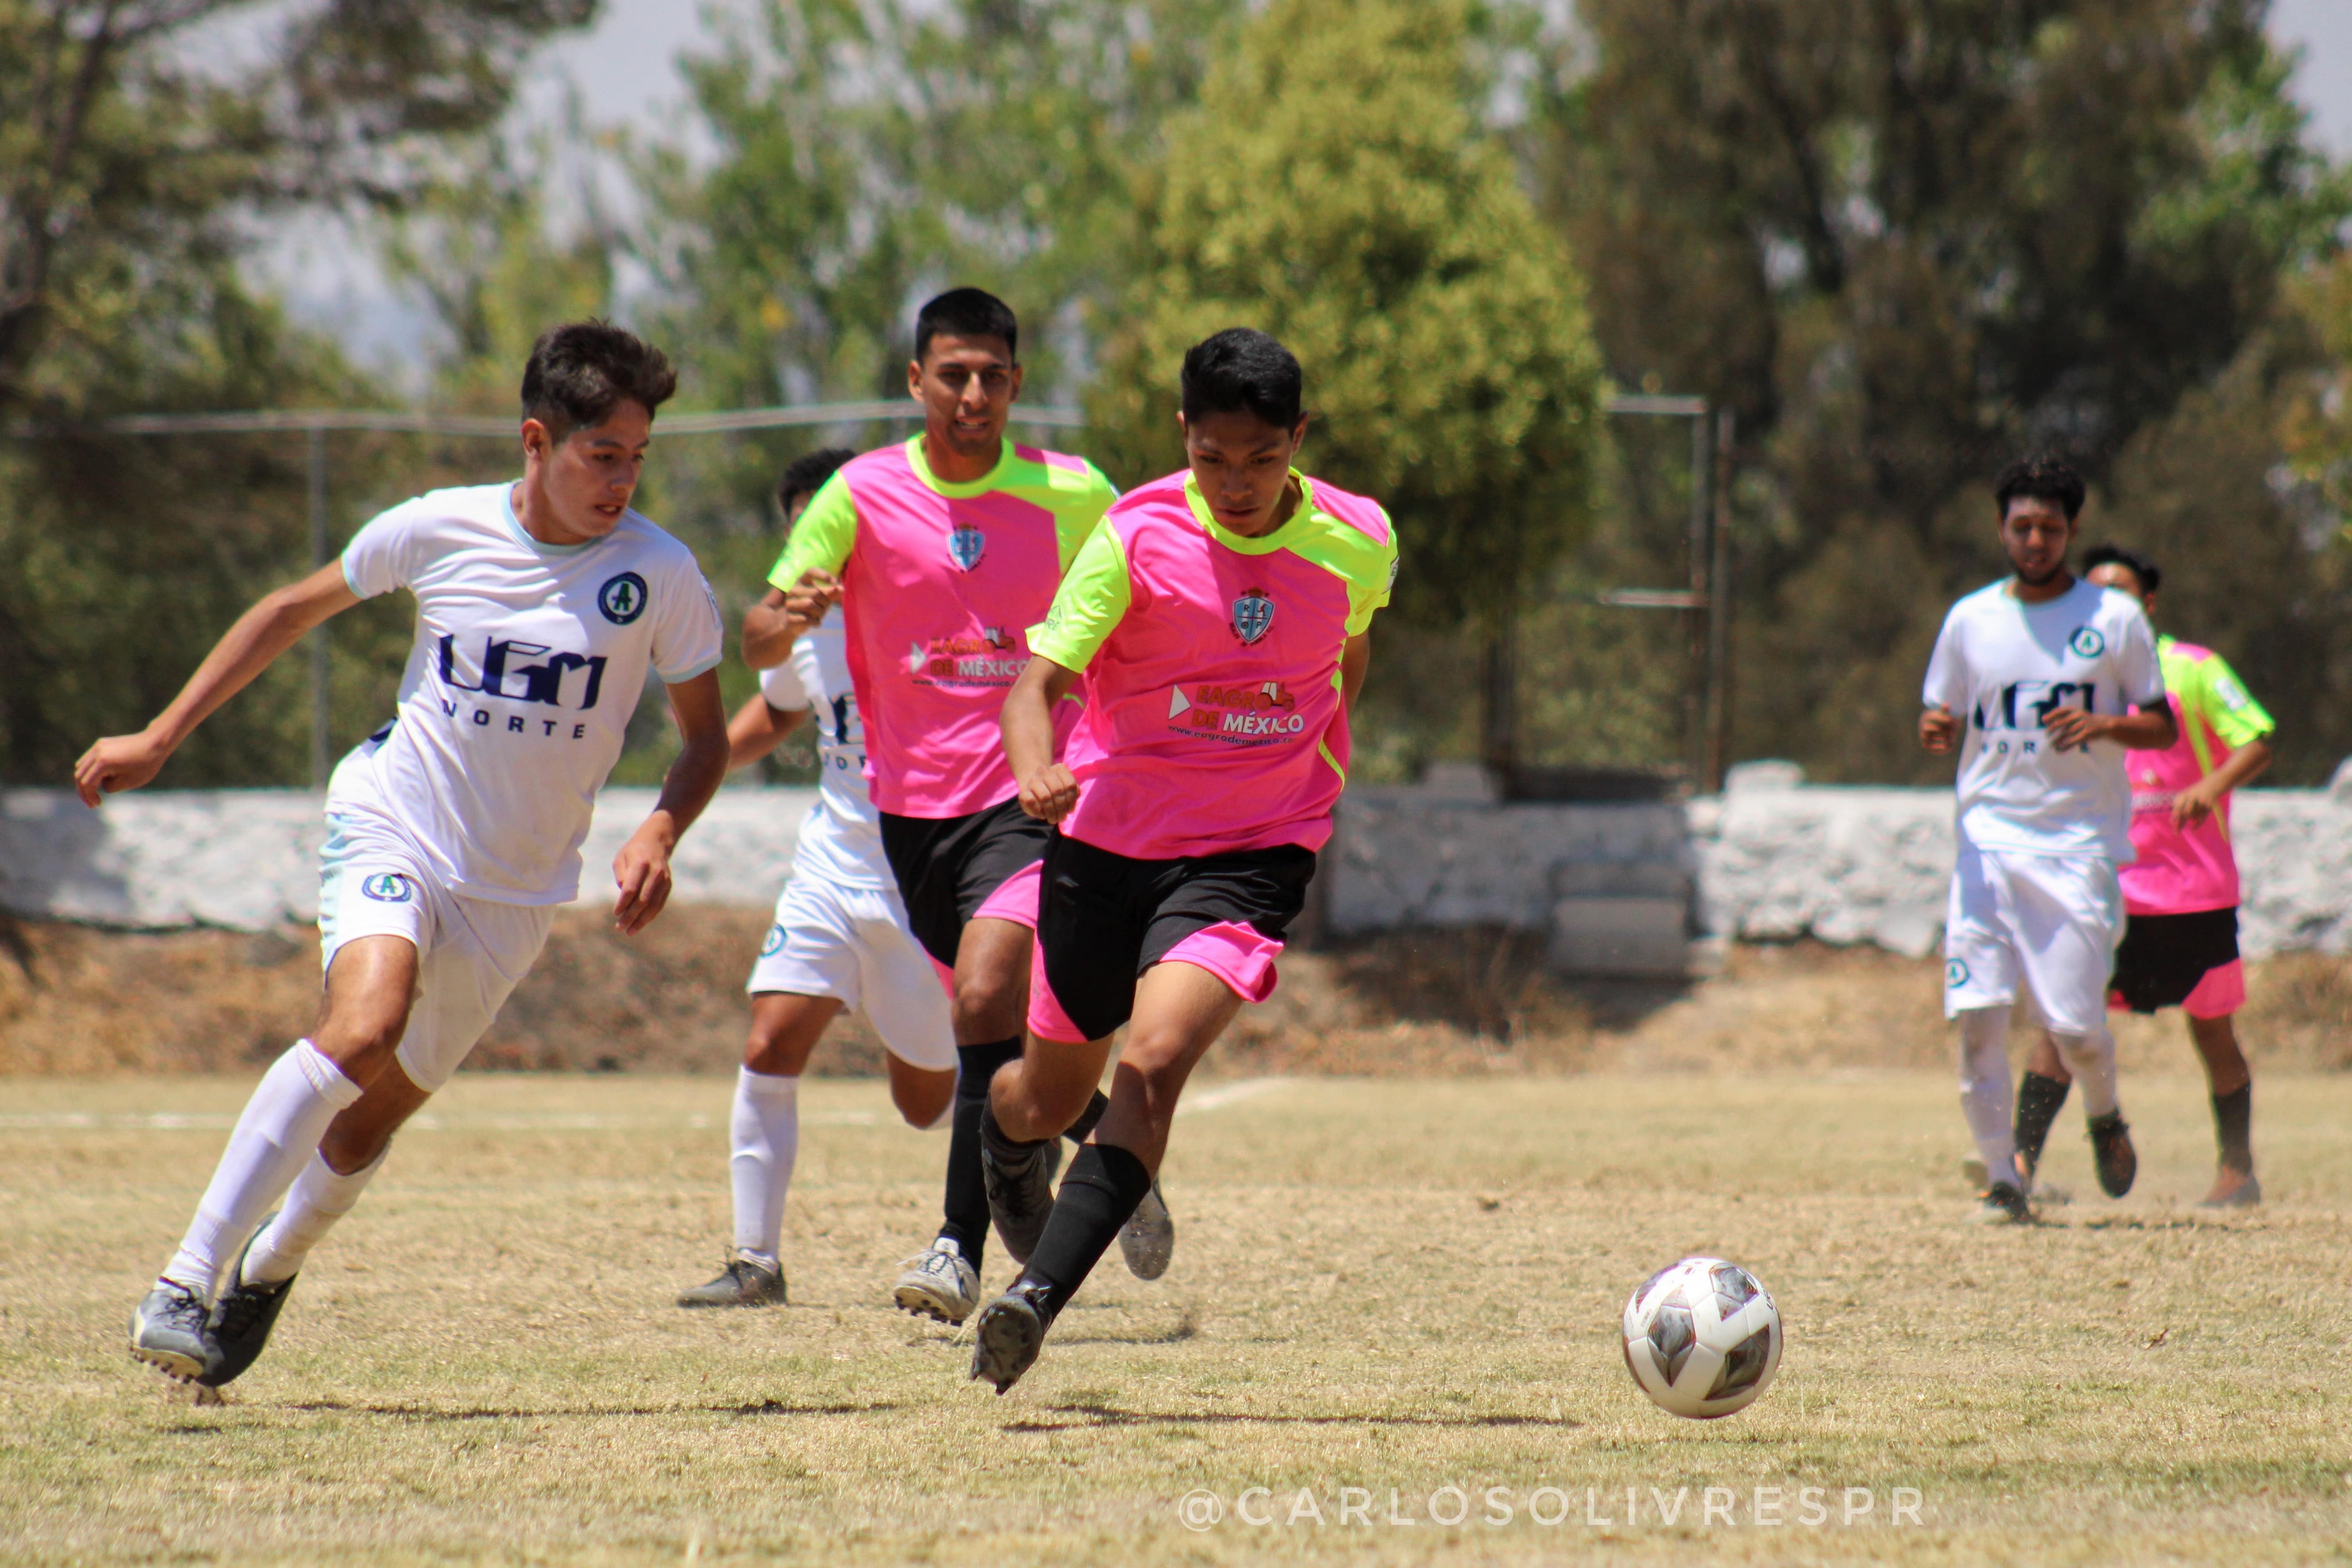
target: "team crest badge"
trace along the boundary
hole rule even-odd
[[[397,873],[385,873],[370,876],[362,883],[361,890],[364,896],[378,902],[394,903],[409,903],[415,894],[407,878]]]
[[[2084,626],[2076,630],[2069,639],[2068,646],[2076,654],[2084,659],[2095,658],[2105,652],[2105,645],[2103,634],[2094,627]]]
[[[1254,644],[1264,637],[1270,629],[1276,608],[1275,601],[1261,589],[1252,588],[1234,601],[1232,607],[1232,622],[1234,632],[1244,645]]]
[[[648,600],[647,587],[643,578],[634,572],[624,572],[605,581],[597,592],[597,602],[601,612],[608,622],[617,625],[628,625],[641,615]]]
[[[950,555],[960,569],[967,572],[975,569],[982,559],[986,545],[985,536],[979,528],[967,525],[957,525],[950,534],[948,541]]]
[[[759,950],[759,956],[763,958],[773,956],[782,948],[786,938],[785,928],[780,925],[772,925]]]
[[[1956,958],[1948,961],[1946,967],[1946,981],[1948,988],[1958,988],[1967,985],[1972,977],[1965,961]]]

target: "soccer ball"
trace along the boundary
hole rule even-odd
[[[1770,1296],[1748,1270],[1722,1260],[1700,1257],[1685,1259],[1656,1273],[1635,1291],[1623,1310],[1622,1343],[1626,1365],[1642,1391],[1663,1409],[1685,1417],[1709,1419],[1730,1415],[1752,1402],[1774,1377],[1783,1348],[1783,1325]]]

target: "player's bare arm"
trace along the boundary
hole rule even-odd
[[[1371,653],[1370,634],[1368,629],[1349,638],[1344,645],[1340,664],[1342,702],[1351,716],[1368,674]]]
[[[1077,801],[1077,784],[1068,767],[1054,759],[1054,705],[1063,700],[1076,683],[1077,674],[1041,655],[1034,654],[1006,696],[1000,720],[1006,758],[1018,785],[1021,809],[1032,818],[1058,824]]]
[[[1919,724],[1918,737],[1923,749],[1931,754],[1947,754],[1959,742],[1960,722],[1948,706],[1939,705],[1923,711]]]
[[[96,808],[104,794],[139,788],[152,780],[174,751],[205,719],[260,674],[277,658],[315,627],[360,601],[345,580],[341,563],[332,563],[261,599],[232,625],[169,706],[140,734],[99,739],[78,761],[74,772],[76,789],[86,805]]]
[[[835,573],[812,568],[788,591],[770,588],[760,601],[747,611],[740,643],[741,656],[751,668],[766,669],[783,663],[798,638],[822,622],[828,611],[842,602],[843,586]]]
[[[2268,738],[2252,740],[2233,752],[2219,768],[2177,795],[2171,807],[2175,827],[2184,829],[2198,825],[2211,816],[2226,796],[2266,770],[2275,757]]]
[[[632,936],[651,924],[666,904],[672,888],[670,860],[678,840],[706,807],[727,772],[730,750],[728,728],[715,670],[667,687],[672,711],[682,737],[681,750],[667,770],[657,806],[616,855],[614,866],[617,892],[614,915],[617,930]]]
[[[751,765],[772,752],[782,741],[809,719],[810,708],[779,709],[769,704],[763,695],[756,695],[742,704],[728,722],[729,768],[730,771]]]
[[[2052,711],[2042,727],[2062,750],[2077,749],[2095,740],[2108,740],[2130,749],[2163,750],[2179,742],[2179,727],[2168,704],[2160,704],[2129,715],[2102,715],[2070,707]]]

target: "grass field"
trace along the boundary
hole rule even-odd
[[[2126,1080],[2144,1160],[2139,1191],[2121,1205],[2097,1198],[2071,1106],[2048,1168],[2084,1198],[2028,1230],[1964,1227],[1958,1116],[1947,1074],[1829,1077],[1590,1077],[1473,1082],[1250,1081],[1197,1084],[1166,1173],[1181,1239],[1168,1279],[1144,1286],[1108,1260],[1024,1385],[1002,1399],[963,1381],[969,1346],[883,1304],[896,1260],[929,1233],[941,1142],[896,1126],[877,1084],[813,1082],[786,1245],[795,1304],[783,1311],[687,1314],[668,1297],[713,1271],[724,1236],[724,1080],[465,1076],[401,1142],[364,1205],[310,1262],[268,1357],[216,1407],[201,1407],[121,1354],[122,1322],[189,1211],[247,1086],[244,1081],[0,1081],[0,1555],[34,1562],[119,1560],[1219,1563],[1306,1561],[2343,1562],[2352,1532],[2351,1078],[2272,1076],[2259,1085],[2257,1133],[2270,1207],[2219,1220],[2194,1212],[2211,1159],[2201,1085],[2185,1074]],[[1612,1327],[1625,1295],[1653,1268],[1693,1250],[1742,1260],[1775,1291],[1790,1333],[1779,1381],[1750,1410],[1719,1424],[1681,1423],[1643,1402],[1621,1366]],[[1759,1520],[1758,1487],[1781,1490],[1780,1527]],[[1730,1497],[1729,1523],[1703,1517],[1708,1487]]]

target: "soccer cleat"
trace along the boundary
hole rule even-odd
[[[787,1304],[787,1286],[781,1265],[772,1270],[740,1253],[727,1263],[719,1275],[705,1284],[679,1292],[675,1303],[681,1308],[747,1307]]]
[[[2252,1171],[2239,1172],[2223,1166],[2218,1174],[2213,1186],[2198,1207],[2215,1210],[2259,1207],[2263,1200],[2261,1183]]]
[[[959,1327],[979,1304],[980,1279],[953,1240],[942,1237],[925,1250],[907,1260],[893,1292],[894,1302],[901,1311]]]
[[[2137,1175],[2137,1155],[2118,1109],[2088,1121],[2088,1132],[2093,1146],[2095,1171],[2102,1189],[2110,1198],[2121,1198],[2130,1191]]]
[[[1038,1288],[1018,1280],[1014,1286],[988,1304],[978,1320],[970,1380],[990,1382],[1002,1396],[1035,1363],[1050,1317],[1037,1298]]]
[[[1034,1146],[1030,1153],[1009,1165],[1001,1163],[984,1143],[981,1152],[984,1182],[994,1227],[1010,1257],[1017,1263],[1025,1264],[1043,1233],[1054,1206],[1054,1179],[1062,1158],[1058,1140],[1048,1139]]]
[[[183,1383],[196,1380],[215,1365],[218,1354],[207,1333],[210,1310],[199,1297],[176,1282],[160,1280],[134,1309],[128,1342],[132,1357]]]
[[[1971,1222],[1979,1224],[2032,1223],[2032,1214],[2024,1194],[2020,1187],[2009,1181],[1991,1184],[1980,1196],[1979,1207],[1971,1215]]]
[[[1175,1227],[1155,1178],[1134,1213],[1118,1231],[1118,1241],[1129,1270],[1139,1280],[1155,1281],[1167,1271],[1175,1242]]]
[[[243,1279],[244,1260],[275,1218],[273,1214],[257,1228],[213,1309],[208,1327],[216,1357],[214,1365],[195,1380],[201,1386],[216,1389],[226,1385],[248,1370],[261,1354],[288,1298],[295,1277],[268,1285],[248,1284]]]

